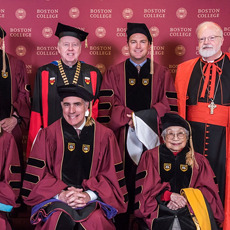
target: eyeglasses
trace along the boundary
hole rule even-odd
[[[205,42],[207,39],[207,41],[211,41],[211,42],[215,41],[216,38],[221,37],[223,36],[208,36],[210,37],[206,37],[198,38],[198,41],[201,43]]]
[[[175,133],[169,132],[170,133],[166,133],[166,138],[170,140],[172,140],[176,137],[179,139],[184,139],[186,137],[186,133],[184,132]]]

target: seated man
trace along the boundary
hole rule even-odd
[[[124,178],[123,165],[116,140],[112,131],[97,122],[91,118],[91,112],[86,119],[85,114],[90,104],[90,112],[92,107],[91,102],[93,95],[80,85],[68,85],[58,87],[58,92],[61,99],[61,104],[63,112],[63,116],[51,125],[39,132],[32,148],[27,167],[23,185],[22,194],[27,205],[34,206],[31,219],[32,224],[37,224],[36,229],[66,229],[64,230],[73,229],[115,229],[111,219],[118,213],[126,212],[127,206],[126,200],[127,192]]]
[[[189,124],[177,114],[166,114],[162,119],[162,136],[165,143],[153,149],[146,151],[142,156],[137,170],[136,183],[135,215],[140,218],[143,218],[149,229],[160,229],[164,230],[173,229],[177,229],[188,230],[197,229],[195,225],[195,217],[202,229],[217,229],[215,221],[220,225],[224,219],[223,207],[218,192],[218,187],[213,180],[215,176],[206,158],[202,155],[194,152],[192,142],[192,135]],[[189,192],[196,195],[199,199],[195,201],[195,206],[191,201]],[[200,216],[202,210],[210,215],[206,215],[207,219],[203,220]],[[207,228],[203,227],[203,224],[206,224]],[[196,215],[193,219],[191,214]],[[183,190],[186,196],[182,195]]]
[[[18,152],[16,143],[13,136],[9,133],[5,131],[1,130],[1,125],[0,127],[0,179],[0,227],[1,230],[10,230],[11,228],[7,218],[7,213],[11,212],[13,207],[18,207],[18,204],[15,203],[19,195],[21,182],[21,172]]]

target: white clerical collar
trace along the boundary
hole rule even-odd
[[[86,118],[84,118],[84,121],[80,127],[77,128],[73,127],[76,129],[82,130],[84,127],[86,122]]]
[[[138,64],[131,60],[131,58],[129,59],[132,64],[136,67],[138,65],[140,65],[142,67],[147,61],[147,59],[144,60],[146,61],[141,62],[143,63]]]

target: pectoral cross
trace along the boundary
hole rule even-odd
[[[210,104],[208,106],[210,110],[210,114],[214,114],[214,109],[218,106],[215,105],[213,99]]]

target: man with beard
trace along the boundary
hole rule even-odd
[[[229,146],[230,137],[229,136],[229,112],[230,92],[229,88],[230,82],[230,54],[221,52],[221,47],[223,43],[223,32],[220,26],[213,22],[204,22],[198,25],[196,32],[198,40],[199,52],[201,56],[183,63],[178,66],[175,83],[178,97],[178,109],[181,116],[189,121],[193,130],[194,149],[205,156],[209,161],[216,176],[220,191],[220,196],[225,207],[225,216],[224,229],[230,229],[230,205],[229,201],[230,197],[229,185],[230,175],[228,158],[230,153]]]

